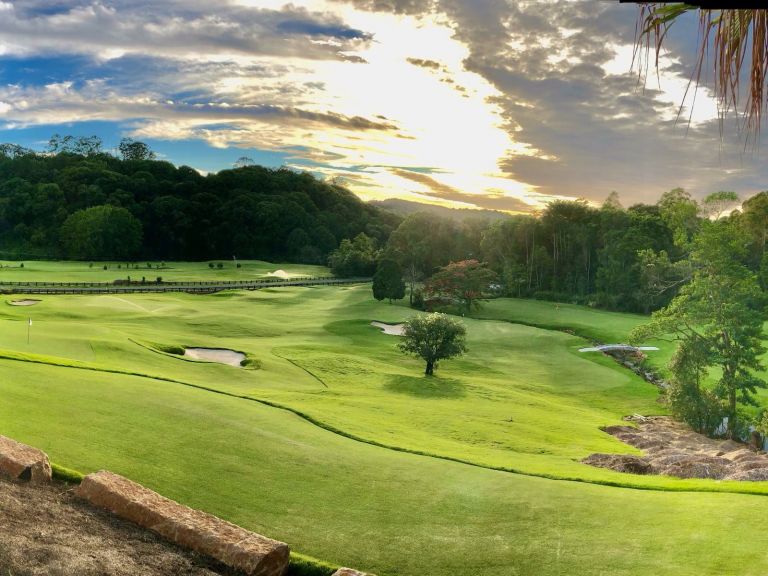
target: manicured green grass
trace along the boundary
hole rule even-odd
[[[759,574],[768,568],[761,530],[763,499],[755,496],[632,490],[520,476],[372,447],[322,430],[290,414],[234,398],[135,377],[96,373],[84,378],[63,373],[52,383],[48,366],[0,365],[0,419],[3,433],[46,449],[56,462],[65,462],[85,472],[105,467],[138,480],[168,496],[291,543],[295,549],[333,563],[358,566],[384,576],[428,574],[442,576],[469,573],[483,576],[515,574]]]
[[[602,355],[577,352],[587,341],[565,333],[504,322],[466,319],[470,351],[464,358],[443,363],[436,378],[425,378],[420,360],[402,357],[395,346],[397,340],[368,325],[372,319],[397,322],[414,314],[409,308],[378,303],[371,299],[367,285],[344,288],[301,288],[222,293],[211,296],[153,294],[45,297],[41,303],[30,308],[0,307],[0,357],[47,363],[58,376],[68,366],[146,376],[211,389],[289,408],[317,425],[355,439],[400,450],[427,454],[492,468],[534,475],[649,488],[767,491],[768,484],[738,484],[627,475],[583,465],[578,461],[594,452],[637,452],[599,429],[620,422],[623,415],[665,413],[655,388]],[[247,353],[259,369],[243,369],[186,359],[162,351],[185,346],[229,348]],[[33,318],[30,345],[26,345],[27,317]],[[80,369],[77,379],[94,376]]]
[[[486,319],[501,320],[544,328],[571,332],[590,340],[607,344],[627,343],[629,333],[636,327],[649,321],[650,317],[645,315],[614,312],[578,305],[535,300],[501,298],[484,302],[480,311],[473,313],[473,317]],[[647,351],[648,361],[653,367],[663,372],[676,347],[672,342],[654,340],[643,344],[659,347],[659,351]]]
[[[561,329],[596,330],[616,341],[642,317],[613,315],[576,306],[552,320],[543,304],[501,299],[488,304],[483,313],[497,320],[466,319],[470,351],[464,358],[442,363],[435,378],[423,378],[421,361],[402,357],[395,349],[397,339],[369,326],[371,319],[396,323],[414,314],[407,307],[373,302],[369,286],[285,288],[211,295],[153,294],[42,297],[41,304],[26,308],[0,304],[0,432],[48,451],[55,464],[84,473],[107,467],[170,496],[291,544],[294,550],[336,565],[351,565],[386,576],[548,574],[759,574],[768,567],[759,526],[763,498],[737,492],[768,494],[768,483],[721,482],[626,475],[582,465],[579,460],[590,453],[635,451],[598,429],[630,413],[663,413],[655,388],[602,355],[577,352],[588,342]],[[166,352],[183,346],[222,347],[242,351],[261,365],[257,370],[187,360]],[[29,317],[33,318],[30,343],[26,342]],[[548,331],[514,322],[558,328]]]
[[[0,285],[4,282],[34,282],[45,281],[68,282],[110,282],[130,276],[133,281],[140,280],[144,277],[149,281],[155,281],[158,276],[165,281],[208,281],[231,280],[251,280],[266,277],[271,272],[282,270],[292,276],[323,276],[330,275],[329,270],[323,266],[296,264],[277,264],[260,261],[246,260],[237,261],[242,266],[238,269],[233,260],[213,260],[214,268],[209,268],[209,261],[197,262],[111,262],[33,261],[20,262],[0,260]],[[215,267],[219,262],[224,266],[220,269]],[[104,265],[109,267],[104,271]]]

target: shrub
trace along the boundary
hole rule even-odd
[[[420,310],[425,310],[425,305],[424,296],[422,290],[416,289],[413,294],[413,301],[411,305],[414,308]]]
[[[21,263],[20,264],[20,268],[24,268],[25,267],[23,262]]]
[[[218,269],[222,269],[223,268],[223,264],[220,262],[218,263],[216,264],[218,265],[216,265]]]
[[[92,262],[90,263],[89,264],[89,268],[93,268],[93,262]]]
[[[241,263],[237,263],[236,265],[236,269],[237,267],[238,269],[242,267]]]
[[[156,281],[158,284],[162,283],[162,277],[158,276],[156,279]]]
[[[674,379],[670,382],[667,394],[671,413],[675,417],[685,422],[698,432],[710,436],[715,435],[721,425],[726,414],[725,408],[719,399],[710,391],[693,384]]]
[[[108,268],[109,267],[105,264],[104,266],[103,264],[103,270],[107,270]]]
[[[208,265],[210,269],[213,269],[215,266],[213,262],[209,262],[209,264]]]

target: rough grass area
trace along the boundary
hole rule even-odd
[[[334,565],[349,565],[384,576],[551,574],[759,574],[768,569],[768,559],[762,552],[768,538],[753,528],[762,522],[762,496],[711,492],[768,492],[767,482],[746,483],[631,475],[587,466],[578,461],[593,452],[639,453],[601,430],[631,413],[663,414],[656,389],[603,355],[579,354],[586,340],[563,331],[569,321],[618,340],[642,318],[575,308],[549,330],[518,323],[546,325],[546,311],[529,302],[497,300],[483,310],[495,320],[467,319],[469,353],[464,358],[442,363],[435,378],[422,377],[423,365],[396,352],[396,339],[369,325],[372,319],[396,324],[415,313],[405,307],[372,301],[369,286],[292,288],[210,295],[51,296],[31,309],[0,307],[0,432],[46,450],[57,464],[85,473],[106,467],[175,499],[289,543],[294,550]],[[243,351],[261,360],[261,370],[238,370],[210,363],[187,362],[137,343],[185,343]],[[30,345],[26,344],[26,318],[33,317]]]

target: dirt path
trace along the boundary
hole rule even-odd
[[[15,483],[0,479],[0,574],[18,576],[221,576],[234,576],[238,573],[228,569],[201,555],[181,549],[144,530],[104,512],[92,508],[74,498],[67,485],[56,483],[40,486]]]
[[[670,418],[660,417],[629,417],[624,419],[635,422],[637,426],[613,426],[605,428],[605,432],[645,452],[643,456],[620,454],[594,454],[581,461],[587,464],[627,473],[664,475],[685,478],[706,478],[722,480],[736,480],[761,481],[768,480],[768,453],[755,451],[746,445],[732,441],[711,439],[695,432],[685,425]]]

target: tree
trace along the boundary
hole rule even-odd
[[[255,164],[254,160],[247,156],[242,156],[237,159],[233,165],[235,169],[243,168],[256,165]]]
[[[399,300],[405,297],[405,285],[403,278],[402,270],[396,261],[389,259],[384,259],[379,262],[376,272],[373,277],[373,285],[372,287],[374,298],[378,300],[389,299],[390,304],[395,300]]]
[[[709,194],[703,201],[702,208],[708,217],[718,220],[728,209],[736,206],[739,202],[739,197],[735,192],[725,191],[720,191]]]
[[[616,191],[612,191],[605,200],[602,205],[602,209],[605,210],[623,211],[624,209],[620,201],[619,195]]]
[[[118,149],[123,160],[138,161],[153,160],[157,157],[147,144],[128,138],[123,138],[118,145]]]
[[[402,340],[397,347],[404,353],[420,357],[426,362],[425,375],[432,376],[437,366],[438,361],[459,356],[467,351],[465,340],[466,330],[461,322],[444,314],[434,313],[426,315],[413,317],[404,323]]]
[[[477,300],[489,289],[489,285],[498,277],[492,270],[488,269],[486,263],[481,263],[476,260],[464,260],[464,261],[449,263],[425,282],[424,292],[429,298],[444,297],[460,301],[467,312],[471,311],[473,305],[478,306]]]
[[[699,225],[699,205],[688,192],[681,188],[675,188],[663,194],[657,204],[662,220],[673,233],[675,245],[687,252],[687,246]]]
[[[718,100],[718,108],[722,119],[732,110],[736,111],[740,105],[739,92],[742,78],[748,79],[749,84],[744,105],[744,126],[749,130],[759,130],[764,106],[768,101],[768,91],[765,90],[768,70],[768,19],[765,14],[765,9],[729,9],[715,10],[701,8],[699,12],[699,33],[698,60],[693,74],[689,82],[689,89],[692,82],[698,88],[704,62],[708,54],[713,54],[714,70],[714,90]],[[642,6],[638,18],[635,57],[649,51],[651,44],[655,49],[655,64],[658,71],[659,56],[670,27],[679,17],[689,11],[696,10],[695,6],[683,3],[650,2]],[[748,73],[743,75],[742,69],[747,52],[751,55]]]
[[[141,223],[126,209],[108,205],[102,205],[75,212],[68,217],[61,228],[61,241],[65,254],[70,258],[78,260],[106,259],[125,260],[135,255],[141,245],[142,233]]]
[[[735,221],[721,220],[703,223],[701,231],[694,240],[690,259],[694,270],[692,279],[680,292],[667,307],[654,313],[651,322],[633,331],[631,341],[639,342],[650,336],[661,338],[669,336],[681,344],[677,357],[669,366],[675,380],[679,386],[698,387],[701,377],[711,368],[716,368],[719,376],[711,392],[723,402],[723,412],[728,418],[727,436],[734,439],[738,434],[738,404],[756,404],[754,395],[758,389],[767,387],[766,382],[755,374],[763,368],[760,357],[766,350],[762,342],[762,330],[765,313],[764,296],[753,273],[743,263],[747,254],[740,228]]]
[[[360,233],[352,240],[344,239],[336,250],[329,255],[328,264],[334,274],[339,277],[370,276],[375,270],[378,253],[373,240],[364,233]]]

